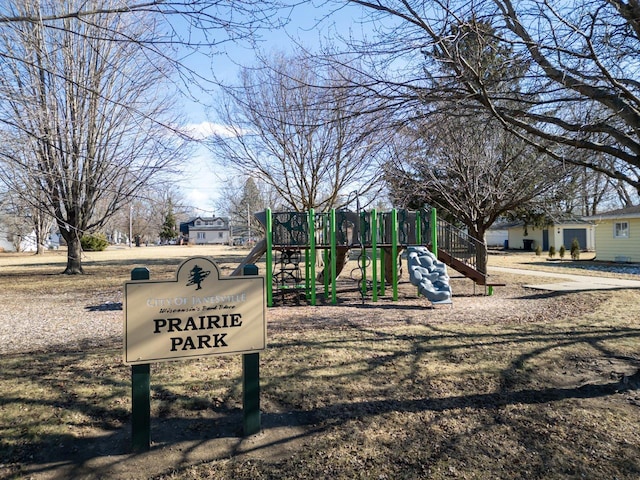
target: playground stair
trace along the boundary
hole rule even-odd
[[[484,244],[446,221],[439,219],[437,221],[437,239],[438,249],[437,256],[439,260],[471,280],[477,285],[488,287],[491,289],[496,286],[505,286],[501,283],[493,283],[489,281],[488,276],[480,271],[476,267],[476,254],[480,249],[484,248]]]
[[[442,248],[438,248],[438,260],[439,260],[479,285],[486,285],[487,281],[486,275],[476,269],[472,266],[457,258]]]

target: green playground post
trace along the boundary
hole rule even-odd
[[[385,279],[386,271],[386,252],[383,247],[380,251],[381,268],[380,269],[380,295],[385,295],[385,289],[386,277]],[[381,238],[386,241],[384,229],[384,226],[386,218],[387,217],[383,216],[379,226]]]
[[[392,210],[391,226],[392,242],[392,275],[393,301],[398,301],[398,267],[397,263],[398,251],[398,222],[397,211],[394,207]]]
[[[304,252],[305,274],[304,282],[305,290],[305,299],[310,301],[310,248],[305,248]],[[308,218],[307,221],[308,223]]]
[[[416,235],[416,245],[422,245],[422,213],[423,213],[422,209],[418,209],[420,210],[416,210],[416,219],[415,223]],[[420,295],[420,287],[417,288],[418,294],[419,297]]]
[[[371,235],[372,255],[372,301],[377,302],[378,298],[378,294],[377,263],[378,259],[377,258],[377,213],[375,209],[373,209],[370,214],[371,215],[370,220],[371,223],[370,228]]]
[[[273,245],[272,228],[272,217],[271,208],[266,208],[266,226],[265,224],[266,231],[265,233],[266,237],[266,274],[267,306],[269,307],[273,306],[273,254],[272,249]]]
[[[325,248],[323,251],[323,256],[324,268],[323,272],[324,290],[324,294],[325,300],[329,295],[329,277],[327,269],[330,261],[330,254],[329,250]]]
[[[367,293],[366,258],[366,231],[365,233],[366,226],[366,222],[365,218],[366,212],[362,211],[360,214],[360,231],[361,253],[361,272],[362,276],[361,283],[361,290],[363,298]]]
[[[331,298],[332,304],[337,305],[336,287],[337,261],[337,255],[336,232],[336,210],[331,208],[330,215],[330,227],[331,255],[330,253],[331,261]]]
[[[312,306],[316,305],[316,274],[315,270],[316,262],[316,254],[315,221],[315,213],[314,209],[310,209],[309,214],[309,262],[308,260],[309,268],[309,275],[311,293],[310,291],[310,302]]]
[[[326,213],[322,213],[323,244],[323,266],[324,264],[323,271],[324,295],[325,301],[329,296],[329,275],[328,273],[330,258],[329,250],[326,248],[328,244],[328,239],[330,238],[329,219],[328,215]]]
[[[437,259],[438,255],[438,238],[437,217],[437,213],[435,208],[431,206],[431,217],[430,221],[431,225],[431,237],[432,251]]]

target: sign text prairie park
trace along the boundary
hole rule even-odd
[[[195,331],[233,328],[242,326],[242,314],[238,313],[233,314],[211,315],[194,317],[190,316],[185,320],[179,317],[153,319],[155,326],[153,333]],[[218,333],[206,334],[200,333],[194,336],[183,337],[177,336],[170,338],[172,344],[171,351],[192,349],[214,348],[227,347],[225,340],[227,333]]]

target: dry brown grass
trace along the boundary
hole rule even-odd
[[[122,364],[118,338],[106,338],[89,346],[62,347],[1,354],[0,411],[0,476],[20,478],[66,478],[361,479],[515,479],[634,479],[640,477],[640,394],[635,373],[640,366],[638,354],[640,291],[541,293],[522,288],[532,277],[501,275],[495,278],[508,284],[489,298],[465,280],[453,277],[454,306],[428,308],[424,299],[415,297],[415,288],[403,282],[399,302],[361,303],[356,292],[341,292],[339,306],[276,307],[268,311],[269,348],[261,355],[263,432],[246,440],[241,437],[241,363],[239,357],[211,357],[152,365],[152,452],[136,455],[129,453],[130,369]],[[133,266],[149,265],[153,276],[171,276],[180,260],[179,248],[151,250],[158,257],[140,258],[101,256],[87,257],[87,277],[58,277],[60,261],[0,261],[0,284],[15,316],[25,315],[27,298],[38,298],[42,316],[55,310],[58,296],[67,295],[82,306],[117,297]],[[213,254],[228,272],[245,252],[219,250]],[[109,318],[87,314],[83,322],[120,320],[121,312],[108,312]],[[203,254],[196,249],[187,251],[183,258]]]

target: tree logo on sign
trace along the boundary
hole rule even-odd
[[[201,284],[206,277],[210,274],[210,271],[206,271],[202,268],[197,265],[196,264],[189,273],[189,277],[188,282],[186,286],[197,285],[196,290],[202,289]]]

